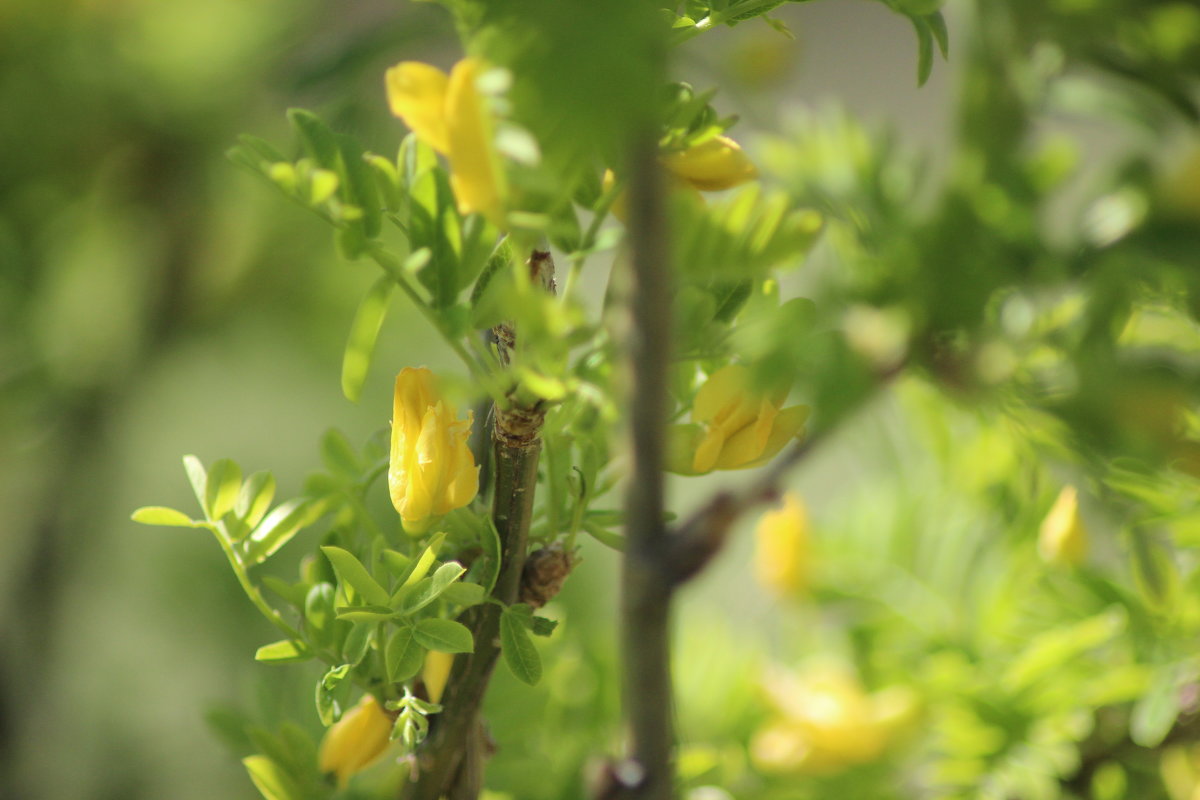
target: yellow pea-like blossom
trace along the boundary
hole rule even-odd
[[[404,368],[396,378],[388,482],[391,499],[408,533],[418,535],[424,533],[435,519],[470,502],[478,491],[478,468],[468,445],[473,416],[469,411],[466,420],[459,419],[455,408],[440,396],[433,373],[428,368]]]
[[[340,720],[327,730],[321,744],[319,754],[319,766],[322,772],[336,774],[339,785],[344,786],[352,775],[368,767],[381,757],[389,744],[389,738],[394,722],[391,716],[381,708],[373,696],[366,694],[359,704],[345,713]]]
[[[438,651],[427,651],[422,671],[422,679],[431,702],[439,704],[454,664],[454,655]]]
[[[1068,565],[1077,565],[1083,561],[1087,550],[1087,533],[1079,514],[1077,490],[1072,485],[1063,488],[1050,511],[1044,519],[1040,527],[1038,545],[1040,555],[1046,562]]]
[[[758,466],[770,460],[789,442],[801,434],[809,413],[808,406],[782,407],[788,393],[787,387],[765,393],[752,389],[750,371],[742,365],[731,364],[713,373],[697,393],[691,412],[692,424],[675,426],[669,433],[667,467],[670,471],[691,475],[707,473],[715,469],[740,469]]]
[[[856,679],[845,671],[825,668],[811,671],[799,676],[786,673],[775,674],[767,684],[767,689],[780,713],[779,717],[759,730],[751,742],[751,756],[756,766],[765,773],[830,775],[880,758],[915,718],[917,709],[915,695],[906,687],[893,687],[874,693],[867,693]]]
[[[477,86],[477,80],[486,67],[479,59],[467,58],[458,62],[448,75],[435,67],[419,62],[400,62],[387,71],[385,80],[390,108],[420,139],[447,158],[451,171],[451,182],[461,213],[478,212],[499,227],[503,227],[507,187],[505,175],[494,144],[491,118]]]
[[[659,158],[667,170],[683,181],[701,191],[718,191],[728,189],[757,177],[757,169],[734,140],[725,136],[717,136],[683,150],[665,153]]]
[[[777,510],[768,512],[761,517],[756,528],[755,572],[759,583],[779,594],[788,595],[802,591],[808,586],[809,578],[810,554],[809,532],[807,512],[798,495],[789,492],[784,498],[784,505]]]
[[[662,154],[659,160],[667,171],[673,189],[690,192],[701,203],[699,191],[718,191],[731,188],[757,177],[757,169],[734,140],[724,136],[718,136],[700,144],[681,150]],[[628,201],[623,191],[613,202],[611,209],[614,216],[621,221],[626,221],[628,214]],[[612,170],[605,170],[602,181],[602,189],[607,192],[615,184],[616,178]]]

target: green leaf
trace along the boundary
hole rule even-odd
[[[384,204],[388,211],[395,212],[402,208],[404,198],[401,178],[395,164],[382,156],[373,153],[365,155],[365,160],[372,169],[376,181],[376,185],[382,197]]]
[[[357,480],[360,476],[361,468],[358,457],[344,434],[336,429],[329,429],[322,438],[321,445],[321,451],[322,459],[328,469],[333,473],[351,481]]]
[[[210,466],[207,472],[205,499],[205,508],[211,520],[218,521],[234,508],[241,487],[242,475],[240,465],[229,459],[219,459]]]
[[[1160,745],[1173,726],[1180,710],[1180,687],[1178,679],[1178,667],[1171,665],[1159,669],[1150,684],[1149,691],[1135,703],[1130,720],[1130,737],[1137,746],[1153,749]]]
[[[550,636],[557,627],[559,623],[555,620],[540,616],[531,616],[530,621],[529,628],[534,635],[545,637]]]
[[[333,724],[341,717],[343,710],[343,703],[349,692],[345,689],[349,684],[343,682],[353,665],[348,663],[329,669],[316,684],[316,705],[319,717],[324,725],[328,726]]]
[[[1167,545],[1158,538],[1146,531],[1135,529],[1130,533],[1133,572],[1136,585],[1148,608],[1162,612],[1169,611],[1175,608],[1180,586],[1178,571]]]
[[[928,24],[933,36],[937,43],[943,59],[948,58],[949,41],[948,36],[948,32],[942,12],[938,11],[925,16],[925,19]]]
[[[251,528],[257,526],[269,508],[276,490],[276,482],[272,474],[266,471],[259,471],[251,475],[242,487],[234,507],[234,514],[241,519]]]
[[[356,666],[360,663],[370,649],[371,639],[377,625],[377,622],[363,622],[355,622],[343,645],[342,652],[346,662]]]
[[[385,663],[389,680],[393,683],[402,683],[414,677],[421,669],[424,661],[425,649],[418,644],[411,628],[403,627],[396,630],[388,641],[385,651]]]
[[[190,483],[199,504],[207,513],[206,498],[206,492],[207,474],[200,460],[195,455],[185,455],[182,460]]]
[[[319,117],[304,109],[294,108],[288,110],[287,115],[289,120],[296,129],[306,152],[319,166],[328,170],[337,170],[339,149],[334,134]]]
[[[252,755],[241,760],[247,770],[253,783],[266,800],[305,800],[295,781],[278,763],[263,755]]]
[[[582,526],[584,531],[601,543],[619,552],[624,552],[626,547],[625,538],[621,535],[589,520],[585,520]]]
[[[305,602],[308,586],[303,582],[291,584],[286,581],[270,575],[264,575],[261,579],[264,585],[271,591],[292,605],[298,608],[303,608]]]
[[[514,676],[523,682],[532,686],[537,684],[541,678],[542,668],[540,656],[529,635],[525,623],[520,617],[507,610],[501,615],[500,624],[501,645],[505,661]]]
[[[918,81],[918,86],[923,86],[931,74],[933,59],[933,36],[928,23],[923,17],[911,16],[910,19],[916,31],[918,42],[918,65],[917,69]]]
[[[443,532],[438,532],[431,540],[421,555],[411,566],[407,574],[402,575],[401,585],[389,599],[389,604],[394,608],[398,608],[403,601],[409,594],[409,589],[423,579],[432,565],[436,560],[436,554],[447,535]]]
[[[260,564],[276,552],[304,527],[311,524],[325,513],[326,503],[307,498],[297,498],[286,502],[275,508],[250,535],[245,543],[245,558],[248,564]]]
[[[386,567],[396,578],[400,578],[408,574],[413,564],[413,559],[393,549],[386,549],[381,552],[381,559]]]
[[[182,512],[171,508],[158,506],[150,506],[136,509],[131,516],[132,520],[142,524],[151,525],[194,528],[199,527],[203,524],[195,522]]]
[[[481,603],[486,595],[483,587],[476,583],[458,582],[447,587],[442,596],[449,602],[464,607],[469,607]]]
[[[347,550],[330,545],[320,547],[341,579],[355,590],[367,603],[377,606],[388,606],[389,594],[370,574],[358,559]]]
[[[448,562],[440,566],[418,594],[416,594],[412,602],[405,604],[404,613],[411,614],[437,599],[448,587],[462,576],[466,571],[461,565],[455,562]]]
[[[367,605],[369,606],[344,606],[336,609],[337,619],[353,622],[386,622],[393,618],[395,612],[386,606]]]
[[[446,653],[465,653],[474,651],[474,644],[470,630],[460,623],[451,620],[435,618],[428,618],[418,621],[414,629],[414,637],[419,644],[428,649]]]
[[[304,612],[310,635],[318,645],[323,647],[328,646],[332,643],[332,626],[336,619],[335,602],[336,591],[333,585],[327,582],[321,582],[312,586],[308,591],[304,601]]]
[[[488,595],[492,592],[499,574],[501,562],[501,545],[498,532],[490,515],[485,518],[485,524],[480,535],[483,552],[483,563],[478,573],[473,575]]]
[[[374,238],[379,235],[381,228],[381,218],[380,201],[374,176],[357,141],[352,137],[336,133],[334,137],[341,156],[341,173],[345,178],[343,185],[345,200],[359,208],[362,213],[361,225],[366,238]]]
[[[360,303],[353,321],[344,351],[341,378],[342,389],[346,398],[353,402],[358,403],[369,368],[371,358],[395,285],[394,280],[385,274],[370,287]]]
[[[312,658],[313,653],[292,640],[281,640],[258,648],[255,654],[255,660],[270,663],[281,663],[305,661]]]
[[[1118,606],[1071,626],[1053,629],[1034,637],[1004,674],[1002,682],[1010,691],[1018,692],[1036,685],[1044,678],[1090,651],[1111,641],[1125,629],[1127,617]]]

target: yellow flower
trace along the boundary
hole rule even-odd
[[[740,469],[758,466],[770,460],[791,440],[801,434],[809,413],[808,406],[782,407],[788,393],[787,387],[764,394],[752,390],[749,369],[733,363],[713,373],[697,393],[691,413],[693,424],[674,426],[669,433],[667,463],[667,470],[688,475],[702,474],[717,469]]]
[[[425,532],[434,519],[469,503],[477,494],[479,469],[467,444],[474,415],[469,412],[466,420],[457,419],[456,409],[439,396],[433,372],[426,368],[404,368],[396,378],[388,481],[392,503],[400,515],[406,531],[415,536]]]
[[[662,154],[659,159],[667,171],[674,189],[690,191],[698,202],[702,202],[698,191],[719,191],[733,187],[757,177],[757,170],[734,140],[724,136],[719,136],[684,150]],[[627,221],[628,205],[627,197],[623,191],[614,201],[611,207],[612,214],[621,221]],[[602,189],[607,192],[615,183],[615,176],[611,170],[605,170],[602,181]]]
[[[1087,533],[1080,518],[1076,488],[1067,485],[1060,493],[1052,508],[1043,521],[1040,528],[1038,546],[1041,557],[1047,562],[1068,565],[1076,565],[1082,562],[1086,554],[1087,546]]]
[[[783,508],[764,514],[759,521],[756,530],[756,574],[760,583],[783,596],[804,590],[808,584],[809,549],[807,512],[798,495],[789,492],[785,497]]]
[[[869,695],[854,677],[841,670],[823,667],[799,677],[785,672],[772,676],[765,686],[782,715],[758,731],[751,743],[751,755],[757,767],[764,772],[804,774],[834,774],[852,766],[877,760],[915,718],[917,709],[914,693],[903,687],[892,687]]]
[[[504,199],[507,193],[505,176],[494,146],[491,119],[475,83],[486,67],[478,59],[466,58],[456,64],[448,76],[437,68],[420,62],[400,62],[386,72],[386,85],[390,109],[423,141],[448,159],[451,170],[451,181],[461,214],[478,212],[500,228],[504,222]]]
[[[661,162],[672,174],[699,190],[706,191],[718,191],[728,189],[755,178],[758,171],[735,141],[725,136],[718,136],[681,151],[666,153],[660,157]]]
[[[427,652],[422,671],[422,679],[431,702],[439,704],[450,675],[455,655],[432,650]]]
[[[390,734],[394,723],[392,718],[380,707],[373,696],[366,694],[359,704],[345,713],[340,720],[326,731],[319,752],[319,765],[322,772],[336,774],[339,784],[344,786],[351,776],[374,763],[387,749]]]

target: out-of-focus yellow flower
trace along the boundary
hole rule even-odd
[[[807,512],[798,495],[790,492],[785,495],[783,508],[765,513],[759,520],[756,530],[756,551],[755,556],[756,576],[761,584],[782,595],[788,595],[807,589],[809,576],[810,554]]]
[[[905,687],[892,687],[873,694],[866,693],[856,679],[842,670],[824,668],[800,676],[784,673],[773,675],[765,687],[782,716],[758,731],[751,743],[751,755],[757,767],[764,772],[802,774],[834,774],[849,767],[878,759],[915,718],[917,708],[914,694]]]
[[[704,191],[718,191],[728,189],[757,177],[757,169],[734,140],[725,136],[718,136],[683,150],[666,153],[660,157],[661,162],[671,173],[695,188]]]
[[[374,763],[386,751],[394,721],[378,704],[373,696],[367,694],[359,704],[345,713],[340,720],[327,730],[320,747],[319,756],[319,765],[322,772],[336,774],[339,784],[344,786],[351,776]]]
[[[787,387],[764,394],[752,390],[749,369],[733,363],[713,373],[697,393],[691,413],[692,424],[675,426],[669,431],[667,469],[677,473],[691,475],[707,473],[715,469],[739,469],[755,467],[769,461],[791,440],[801,434],[809,413],[808,406],[782,407],[788,393]]]
[[[700,203],[699,191],[719,191],[733,187],[757,177],[757,170],[735,141],[725,136],[719,136],[683,150],[661,154],[660,161],[667,171],[674,189],[690,191]],[[628,201],[623,191],[614,201],[611,207],[612,214],[621,221],[627,221]],[[602,181],[602,189],[607,192],[615,183],[615,176],[611,170],[605,170]]]
[[[1160,773],[1171,800],[1200,800],[1200,748],[1195,745],[1181,744],[1163,749],[1160,759]]]
[[[455,655],[432,650],[427,652],[422,671],[422,679],[431,702],[439,704],[450,675]]]
[[[455,408],[439,396],[433,372],[426,368],[404,368],[396,378],[388,480],[391,499],[408,533],[418,535],[425,532],[435,519],[470,502],[478,491],[478,469],[468,445],[473,416],[469,411],[466,420],[458,419]]]
[[[390,109],[422,140],[448,159],[451,169],[451,181],[461,213],[479,212],[500,228],[504,223],[504,203],[507,192],[505,175],[493,142],[493,133],[490,116],[475,83],[485,67],[478,59],[466,58],[456,64],[448,76],[433,66],[418,62],[400,62],[386,72],[386,85]]]
[[[1086,554],[1087,546],[1087,533],[1082,523],[1079,513],[1077,490],[1072,486],[1066,486],[1060,493],[1052,508],[1043,521],[1040,528],[1038,546],[1041,557],[1047,562],[1068,565],[1076,565],[1082,562]]]

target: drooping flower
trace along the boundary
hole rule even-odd
[[[757,177],[757,169],[734,140],[725,136],[719,136],[682,150],[665,152],[658,157],[676,189],[690,190],[700,203],[699,191],[719,191],[731,188]],[[628,202],[623,191],[613,202],[611,209],[614,216],[623,221],[627,220]],[[605,170],[601,187],[607,192],[615,183],[616,179],[612,170]]]
[[[666,153],[659,157],[664,166],[675,176],[701,191],[718,191],[728,189],[757,177],[757,169],[734,140],[725,136],[718,136],[682,150]]]
[[[797,494],[789,492],[785,495],[783,507],[762,515],[756,527],[756,546],[755,557],[756,577],[761,584],[781,595],[790,595],[804,590],[808,586],[809,558],[808,521],[806,509]]]
[[[1040,555],[1045,562],[1069,565],[1078,565],[1084,559],[1087,549],[1087,533],[1079,514],[1077,490],[1072,486],[1065,486],[1040,526],[1038,545]]]
[[[873,693],[866,692],[855,677],[842,669],[825,667],[810,670],[800,675],[779,671],[768,678],[766,689],[779,714],[776,719],[759,730],[751,742],[751,758],[760,770],[770,773],[824,775],[836,774],[852,766],[878,760],[917,716],[916,696],[909,688],[896,686]]]
[[[327,730],[321,744],[319,754],[319,766],[322,772],[336,774],[339,785],[344,786],[351,776],[374,763],[386,751],[394,721],[379,705],[372,695],[366,695],[356,706],[345,713],[340,720]]]
[[[667,470],[688,475],[704,474],[715,469],[740,469],[758,466],[770,460],[791,440],[801,434],[809,413],[808,406],[782,407],[788,393],[787,387],[765,393],[752,389],[749,369],[741,365],[731,364],[713,373],[697,393],[691,412],[692,424],[675,426],[669,432]]]
[[[430,650],[426,654],[422,670],[422,679],[431,702],[439,704],[452,669],[455,655],[438,651]]]
[[[388,482],[392,503],[400,515],[406,531],[414,535],[424,533],[434,519],[469,503],[478,491],[478,469],[468,445],[473,416],[469,411],[466,420],[458,419],[456,409],[439,395],[434,374],[428,368],[404,368],[396,378]]]
[[[451,170],[451,183],[461,213],[479,212],[498,227],[503,227],[505,198],[507,193],[505,174],[494,145],[491,118],[476,83],[485,66],[479,59],[467,58],[456,63],[448,76],[436,67],[419,62],[401,62],[386,71],[386,85],[390,109],[423,141],[448,159]]]

